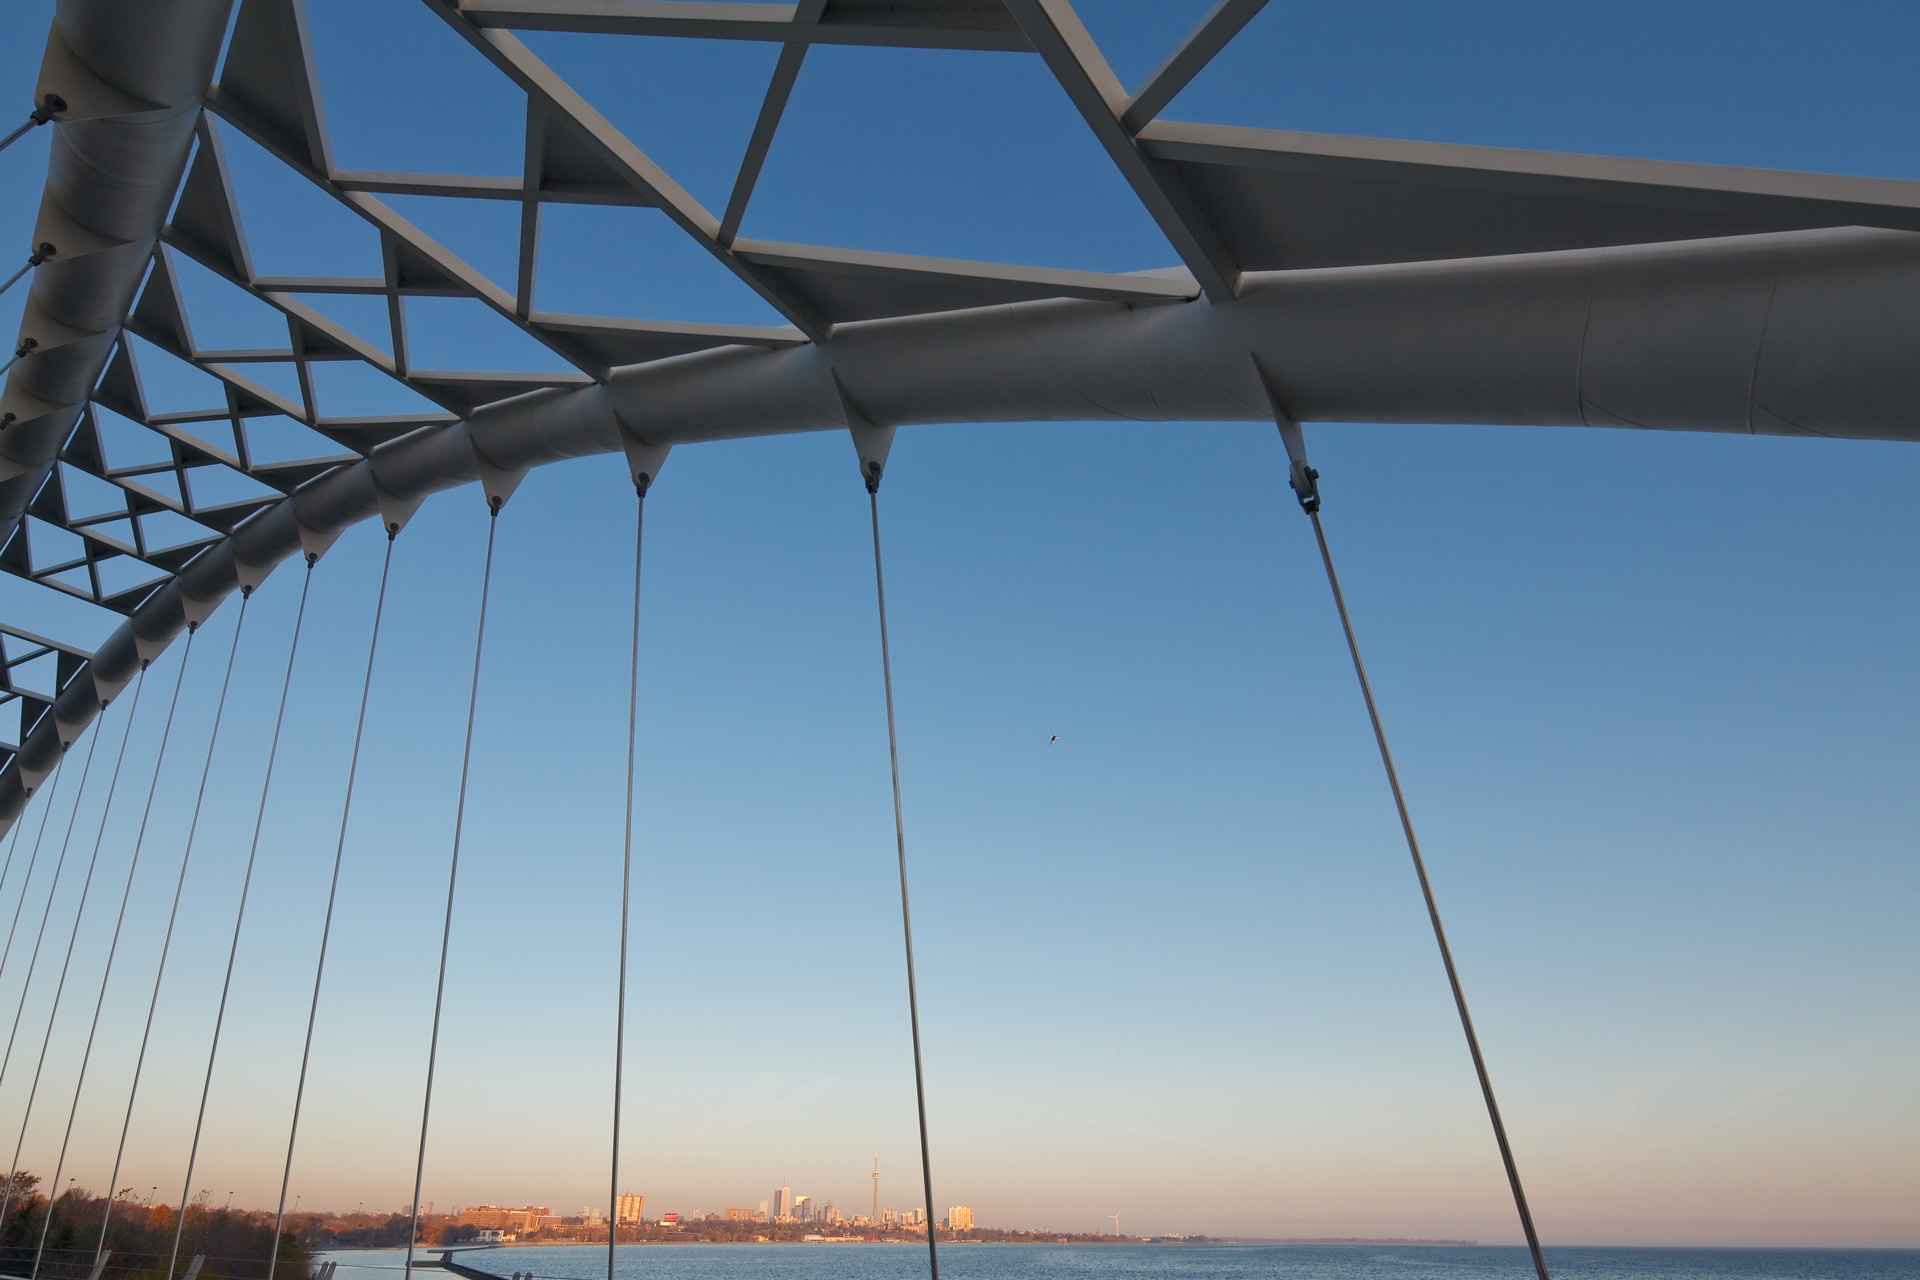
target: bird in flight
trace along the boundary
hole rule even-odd
[[[1055,734],[1050,737],[1049,745],[1053,745],[1057,740],[1058,735]]]

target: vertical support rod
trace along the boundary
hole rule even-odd
[[[130,861],[126,881],[102,975],[101,984],[86,1043],[80,1062],[60,1151],[51,1185],[58,1188],[64,1168],[102,1012],[138,863],[138,850]],[[118,783],[144,687],[146,668],[143,664],[136,679],[134,691],[96,837],[95,858],[99,851],[117,792]],[[29,1279],[36,1280],[39,1275],[52,1219],[51,1209],[43,1223]]]
[[[292,1164],[307,1077],[323,974],[357,769],[391,559],[392,548],[397,529],[390,529],[382,570],[346,786],[317,961],[316,972],[294,1102],[266,1280],[274,1280],[278,1259]]]
[[[629,703],[617,987],[616,1033],[611,1134],[609,1236],[607,1260],[607,1280],[614,1280],[615,1246],[617,1238],[624,1043],[628,957],[631,870],[637,731],[637,693],[639,674],[640,605],[645,495],[649,484],[643,475],[636,485],[636,504]]]
[[[927,1212],[927,1229],[931,1280],[938,1280],[938,1265],[921,1042],[918,1019],[899,770],[879,524],[877,509],[878,466],[868,480],[874,556],[877,600],[886,709],[904,941],[924,1192]]]
[[[4,974],[5,968],[11,957],[11,948],[24,907],[25,897],[30,888],[38,857],[51,815],[53,803],[57,796],[66,756],[63,750],[46,789],[46,800],[43,805],[42,820],[36,834],[4,947],[0,947],[0,975]],[[0,1061],[0,1080],[4,1079],[5,1068],[4,1061]],[[22,810],[21,819],[26,815]]]
[[[104,1248],[116,1195],[115,1190],[124,1155],[132,1114],[158,998],[160,976],[163,972],[185,873],[185,857],[177,886],[151,1002],[129,1092],[129,1099],[107,1189],[108,1193],[95,1250],[96,1264]],[[198,628],[190,625],[157,752],[148,794],[134,845],[134,858],[136,862],[142,849],[170,739],[185,674]]]
[[[63,843],[60,857],[56,862],[43,918],[29,962],[14,1020],[4,1053],[0,1055],[0,1083],[4,1080],[23,1015],[24,1007],[36,968],[40,945],[44,935],[47,918],[51,911],[53,896],[57,891],[67,846]],[[63,774],[66,755],[64,750],[56,765],[43,814],[41,827],[37,833],[33,856],[30,860],[28,879],[23,881],[22,904],[26,889],[30,886],[32,865],[37,859],[41,841],[45,834]],[[0,1202],[0,1221],[4,1221],[4,1215],[12,1197],[12,1186],[10,1181]],[[70,815],[68,834],[70,839],[73,819]],[[74,813],[77,814],[78,797],[76,796]],[[20,911],[16,908],[16,922]]]
[[[22,812],[15,818],[9,843],[7,855],[4,864],[0,864],[0,889],[3,889],[10,872],[11,864],[16,853],[24,823],[25,813],[23,804]],[[29,787],[24,793],[29,803],[33,790]]]
[[[212,1035],[186,1171],[167,1274],[168,1280],[172,1280],[184,1229],[185,1214],[215,1068],[246,909],[263,826],[296,658],[317,554],[309,553],[291,638],[286,665],[249,848]]]
[[[495,496],[489,500],[489,520],[469,702],[464,736],[463,755],[450,860],[448,887],[433,1014],[411,1214],[403,1280],[409,1280],[414,1261],[430,1114],[444,996],[444,985],[456,889],[459,852],[463,830],[474,723],[490,587],[491,570],[498,516],[503,500]]]
[[[1359,682],[1377,744],[1477,1076],[1538,1280],[1551,1280],[1547,1268],[1520,1177],[1477,1038],[1397,774],[1318,513],[1316,496],[1314,507],[1307,510]]]
[[[24,1140],[33,1112],[52,1036],[54,1032],[74,949],[96,869],[100,844],[96,841],[80,893],[73,927],[49,1011],[42,1046],[27,1097],[18,1140],[6,1186],[6,1198],[0,1200],[0,1220],[4,1220],[6,1208],[10,1202]],[[97,732],[90,740],[62,845],[47,903],[22,996],[24,1003],[59,882],[60,872],[68,853],[80,806],[84,798],[93,760],[101,735]],[[48,1188],[48,1222],[58,1193],[57,1185]]]

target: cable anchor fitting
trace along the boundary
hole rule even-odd
[[[1289,483],[1305,513],[1312,515],[1318,512],[1321,501],[1317,483],[1320,473],[1308,464],[1303,429],[1287,406],[1286,399],[1276,378],[1262,362],[1258,355],[1253,355],[1252,364],[1267,399],[1290,463]]]
[[[1284,414],[1276,413],[1276,424],[1289,459],[1289,484],[1305,513],[1312,515],[1319,511],[1321,498],[1317,483],[1320,473],[1307,462],[1303,429],[1300,424]]]
[[[1289,485],[1295,493],[1304,513],[1313,514],[1319,510],[1321,499],[1317,484],[1320,473],[1315,469],[1300,462],[1290,464]]]

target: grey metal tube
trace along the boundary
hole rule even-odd
[[[53,244],[55,252],[34,271],[18,340],[35,344],[10,371],[0,408],[14,417],[0,437],[0,525],[10,526],[32,501],[101,373],[143,273],[185,165],[200,101],[212,73],[231,0],[155,0],[137,6],[94,0],[61,0],[56,13],[36,94],[57,93],[67,108],[56,113],[47,178],[33,242]]]
[[[105,365],[145,269],[186,160],[199,107],[217,56],[231,0],[156,0],[136,6],[97,0],[60,0],[35,95],[37,103],[58,95],[48,174],[32,242],[53,245],[53,254],[34,271],[17,342],[32,345],[10,370],[0,401],[0,528],[12,529],[44,482]],[[58,737],[49,723],[25,743],[6,775],[17,793],[21,767],[34,782],[51,770],[59,754]]]
[[[880,424],[1042,420],[1268,420],[1273,412],[1250,357],[1258,355],[1295,420],[1582,425],[1920,440],[1920,233],[1846,228],[1684,243],[1435,263],[1250,275],[1240,300],[1131,307],[1094,301],[1038,302],[844,326],[829,346],[776,350],[727,348],[621,369],[606,386],[537,392],[479,410],[470,423],[423,429],[305,487],[202,555],[116,632],[55,706],[66,741],[96,713],[101,691],[116,689],[196,616],[306,544],[315,549],[386,502],[410,507],[426,494],[472,481],[487,467],[506,472],[621,448],[622,431],[660,445],[846,427],[836,379],[867,419]],[[10,823],[25,801],[18,767],[0,772],[0,823]],[[51,721],[23,749],[23,760],[51,762],[59,753]]]

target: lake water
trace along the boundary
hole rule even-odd
[[[948,1280],[1320,1280],[1533,1280],[1526,1250],[1518,1247],[1277,1246],[1233,1245],[1026,1245],[960,1244],[941,1247],[941,1270]],[[1546,1252],[1555,1280],[1920,1280],[1920,1250],[1559,1248]],[[692,1244],[619,1247],[615,1280],[924,1280],[928,1269],[924,1246],[867,1244]],[[595,1280],[606,1275],[605,1247],[559,1246],[476,1251],[460,1258],[467,1266],[504,1276],[530,1272],[540,1280]],[[339,1264],[336,1280],[399,1280],[402,1251],[340,1251],[322,1256]]]

